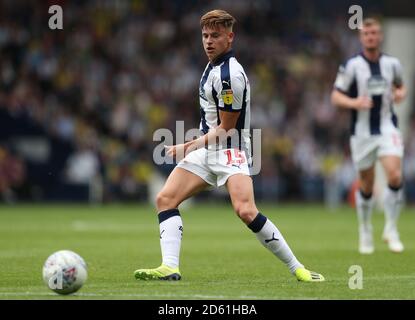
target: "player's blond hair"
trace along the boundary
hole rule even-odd
[[[374,17],[368,17],[370,18],[365,18],[362,23],[362,26],[365,27],[369,27],[375,25],[379,25],[377,26],[381,27],[381,23],[380,20]]]
[[[200,22],[200,26],[202,30],[205,27],[216,29],[220,26],[224,27],[230,31],[232,31],[233,26],[236,22],[236,19],[231,15],[225,11],[223,10],[217,9],[208,12],[201,17]]]

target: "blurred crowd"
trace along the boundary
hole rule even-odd
[[[5,147],[0,145],[0,192],[1,200],[7,203],[13,203],[16,199],[13,190],[13,188],[17,187],[22,184],[25,176],[25,168],[24,163],[21,158],[11,152]]]
[[[204,12],[216,8],[228,9],[237,19],[234,49],[251,82],[252,128],[262,128],[262,169],[256,184],[259,197],[281,199],[299,198],[312,199],[320,197],[318,185],[334,183],[346,192],[354,179],[354,170],[350,160],[348,144],[349,113],[336,110],[330,103],[330,93],[339,63],[347,57],[359,51],[359,44],[355,33],[347,28],[347,12],[341,13],[311,5],[307,2],[241,1],[213,1],[58,1],[49,2],[4,0],[0,5],[0,108],[6,108],[10,114],[26,114],[46,129],[49,134],[72,143],[76,151],[68,158],[67,179],[81,182],[97,175],[102,176],[105,200],[142,196],[156,171],[166,176],[171,167],[155,166],[152,157],[153,149],[160,142],[153,142],[153,132],[160,127],[175,130],[175,121],[184,120],[185,130],[199,127],[198,84],[207,60],[202,50],[199,19]],[[49,30],[48,25],[50,4],[60,4],[63,9],[63,30]]]

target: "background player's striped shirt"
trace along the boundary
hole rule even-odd
[[[396,130],[398,123],[394,110],[393,97],[393,86],[400,87],[402,84],[402,70],[401,65],[398,59],[394,57],[382,54],[377,62],[372,62],[365,58],[362,52],[350,59],[344,64],[340,66],[334,86],[338,90],[346,94],[350,97],[366,96],[372,98],[373,102],[373,107],[368,110],[352,110],[351,129],[351,134],[361,137],[366,137],[372,135],[378,135]]]
[[[229,139],[220,148],[236,148],[247,151],[247,156],[250,157],[250,87],[248,79],[243,68],[238,62],[234,56],[233,51],[229,51],[213,64],[209,63],[206,67],[202,76],[199,87],[200,109],[201,120],[200,123],[200,129],[205,135],[210,128],[214,128],[220,125],[219,110],[230,112],[240,112],[236,125],[236,129],[239,135],[238,139]]]

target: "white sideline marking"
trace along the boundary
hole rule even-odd
[[[68,296],[77,297],[134,297],[138,298],[143,297],[152,298],[150,297],[169,298],[187,298],[210,299],[263,299],[268,300],[272,299],[276,299],[276,297],[269,297],[247,296],[234,296],[212,295],[203,295],[197,294],[193,295],[177,294],[133,294],[107,293],[103,294],[95,293],[79,293]],[[39,292],[0,292],[0,296],[52,296],[59,297],[60,295],[50,292],[51,293]],[[305,299],[313,299],[315,298],[306,297]],[[303,299],[305,298],[294,298],[297,299]]]
[[[76,220],[75,220],[70,225],[73,231],[81,232],[94,231],[111,231],[115,232],[122,231],[135,231],[139,230],[143,226],[137,225],[114,224],[104,223],[93,223],[88,221]]]
[[[152,295],[144,294],[131,294],[109,293],[102,294],[96,293],[77,293],[70,296],[76,297],[78,296],[83,297],[81,296],[90,297],[104,297],[108,296],[117,297],[117,296],[122,297],[169,297],[171,298],[176,297],[199,298],[208,298],[206,299],[212,298],[223,299],[227,297],[219,295],[216,296],[214,295],[193,295],[161,294],[150,294]],[[31,296],[54,296],[58,297],[59,295],[54,293],[36,292],[0,292],[0,296],[22,296],[26,295]]]

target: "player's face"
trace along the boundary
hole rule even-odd
[[[373,24],[375,25],[368,26],[364,26],[360,32],[360,40],[362,45],[364,49],[369,50],[374,50],[379,49],[383,38],[382,35],[381,29],[379,25]]]
[[[234,33],[228,30],[224,27],[220,26],[216,28],[210,28],[205,26],[202,30],[202,40],[204,49],[209,61],[213,61],[222,54],[226,52],[231,46],[234,37]]]

